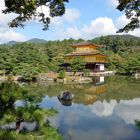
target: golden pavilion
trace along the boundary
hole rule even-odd
[[[80,43],[71,45],[71,47],[72,47],[74,51],[72,53],[65,55],[65,63],[69,64],[70,63],[73,61],[74,57],[75,57],[79,56],[86,64],[85,63],[85,68],[88,69],[92,70],[94,72],[100,72],[105,71],[105,63],[107,63],[107,56],[103,54],[100,53],[98,49],[100,46],[97,45],[92,43],[82,42],[84,43]]]

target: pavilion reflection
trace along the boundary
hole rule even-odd
[[[86,105],[92,104],[96,101],[97,101],[100,95],[100,94],[104,94],[107,90],[107,86],[105,82],[105,77],[103,76],[99,77],[95,77],[93,80],[93,85],[91,87],[84,89],[85,96],[84,103]]]
[[[67,106],[71,106],[73,101],[73,103],[76,103],[81,104],[88,105],[92,104],[98,100],[100,95],[104,93],[106,93],[107,89],[107,86],[105,82],[105,77],[101,76],[102,77],[94,77],[93,82],[92,84],[87,85],[75,84],[67,85],[67,87],[74,95],[74,99],[71,101],[67,101],[59,100],[62,105]]]

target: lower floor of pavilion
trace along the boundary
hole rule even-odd
[[[86,63],[85,65],[85,69],[88,69],[93,72],[104,72],[105,70],[105,63]],[[67,70],[65,71],[71,71],[70,66],[72,64],[66,63],[61,65]]]

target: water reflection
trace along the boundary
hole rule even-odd
[[[135,120],[136,120],[140,119],[140,98],[136,98],[138,99],[128,100],[121,100],[118,104],[116,100],[111,100],[109,103],[104,100],[103,102],[97,101],[94,105],[90,106],[91,112],[92,112],[98,116],[101,117],[108,117],[113,115],[111,114],[114,114],[120,118],[125,121],[126,124],[135,124]]]
[[[108,80],[100,83],[94,83],[91,85],[72,85],[62,86],[63,89],[67,89],[68,86],[70,90],[75,96],[72,105],[68,107],[63,106],[57,99],[57,95],[52,97],[48,92],[48,96],[42,101],[41,106],[46,108],[47,107],[54,107],[59,110],[60,113],[57,116],[50,120],[53,125],[58,128],[63,135],[66,140],[93,140],[91,139],[98,140],[138,140],[140,136],[140,133],[135,125],[135,120],[140,120],[140,88],[139,86],[140,82],[136,82],[131,79],[123,77],[118,78],[114,77]],[[56,95],[59,93],[56,91]]]
[[[14,83],[9,82],[5,83],[1,83],[0,86],[0,140],[9,140],[24,139],[28,140],[30,136],[32,139],[36,139],[38,136],[42,139],[46,139],[46,137],[50,138],[51,139],[61,139],[61,138],[56,132],[56,130],[48,126],[48,121],[45,120],[47,114],[49,116],[56,113],[57,112],[53,109],[48,110],[40,108],[38,104],[42,99],[42,95],[38,96],[33,94],[29,94],[27,90],[26,90]],[[50,132],[49,137],[46,133],[48,129]],[[52,132],[56,135],[50,135],[51,133]],[[30,135],[32,132],[33,136]]]
[[[73,100],[71,101],[59,100],[61,104],[67,106],[71,106],[73,101],[73,103],[81,103],[86,105],[93,104],[97,99],[99,95],[105,93],[107,90],[107,86],[105,82],[105,77],[101,76],[103,77],[95,77],[93,80],[93,81],[92,85],[88,85],[84,87],[82,86],[84,85],[79,84],[75,84],[65,85],[67,86],[66,88],[73,93],[75,94],[73,95],[75,95]]]
[[[93,79],[93,83],[96,85],[104,84],[105,82],[105,76],[98,76]]]
[[[107,78],[97,77],[94,79],[92,84],[68,84],[70,85],[44,83],[43,85],[40,84],[24,85],[25,90],[16,85],[0,85],[0,120],[0,125],[3,126],[8,123],[3,123],[3,118],[9,114],[10,117],[14,117],[12,120],[16,120],[17,116],[19,116],[25,120],[20,129],[24,128],[28,129],[30,127],[35,128],[35,123],[30,121],[26,125],[26,121],[31,117],[31,120],[35,115],[39,121],[43,121],[40,117],[40,111],[35,109],[30,106],[21,111],[24,113],[20,115],[20,110],[15,110],[15,106],[19,108],[26,105],[25,102],[36,104],[39,109],[50,108],[52,107],[58,110],[60,112],[53,118],[49,119],[51,125],[55,126],[64,137],[65,140],[115,140],[138,140],[140,137],[140,132],[135,125],[135,120],[140,120],[140,81],[132,79],[127,77],[117,77],[119,76]],[[70,102],[63,102],[58,100],[58,96],[61,92],[67,90],[74,94],[74,99]],[[39,135],[42,135],[42,129],[45,135],[50,134],[48,129],[46,130],[46,125],[42,127],[40,127],[40,131]],[[5,138],[15,139],[14,135],[12,138],[10,135],[0,132],[0,138],[1,140],[4,136],[8,136]],[[13,122],[14,130],[16,126],[15,121],[9,121]],[[29,93],[27,95],[26,89]],[[25,134],[29,137],[28,133]],[[55,136],[54,140],[57,139]],[[36,133],[32,133],[33,135]],[[139,126],[137,122],[138,127]]]
[[[63,107],[65,106],[60,106],[59,103],[56,98],[50,99],[52,98],[47,98],[45,102],[49,102],[50,105],[52,101],[56,101],[56,104],[52,104],[59,110],[60,113],[55,118],[51,119],[50,120],[53,125],[58,128],[65,138],[65,140],[70,140],[68,139],[77,140],[85,140],[85,139],[89,140],[93,139],[102,140],[102,139],[107,140],[113,140],[111,139],[118,140],[130,140],[134,139],[137,140],[140,136],[140,132],[135,128],[134,123],[136,119],[140,119],[140,104],[135,104],[135,98],[134,100],[130,100],[126,103],[125,99],[119,102],[121,103],[117,103],[117,101],[113,100],[109,102],[103,101],[104,102],[98,101],[93,104],[94,105],[89,105],[87,106],[75,103],[71,107],[67,108]],[[140,98],[136,100],[139,102]]]
[[[72,100],[66,100],[60,99],[58,98],[59,101],[62,105],[67,106],[71,106],[72,104]]]

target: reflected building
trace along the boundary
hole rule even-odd
[[[97,76],[93,78],[93,83],[96,85],[100,85],[105,83],[105,76]]]
[[[107,85],[105,81],[105,77],[103,76],[97,76],[99,77],[94,77],[93,82],[92,84],[72,84],[66,85],[65,89],[69,91],[74,95],[74,99],[68,102],[67,101],[59,100],[60,103],[65,106],[71,106],[73,102],[74,103],[75,103],[87,105],[93,104],[95,102],[100,99],[99,95],[106,93],[107,91]]]
[[[98,100],[99,100],[99,96],[102,94],[106,93],[107,91],[107,86],[105,82],[105,77],[101,76],[102,77],[95,77],[93,81],[94,81],[92,85],[91,84],[86,86],[83,86],[83,87],[79,85],[74,85],[73,90],[73,92],[75,96],[75,98],[73,100],[74,103],[81,103],[87,105],[92,104]],[[76,90],[76,93],[74,93],[75,92]]]
[[[89,105],[89,104],[93,104],[97,99],[98,101],[98,96],[101,94],[105,93],[107,90],[107,86],[105,82],[105,77],[103,76],[99,76],[101,77],[95,77],[93,81],[94,81],[93,84],[94,85],[86,89],[84,89],[85,95],[85,100],[84,104]]]

